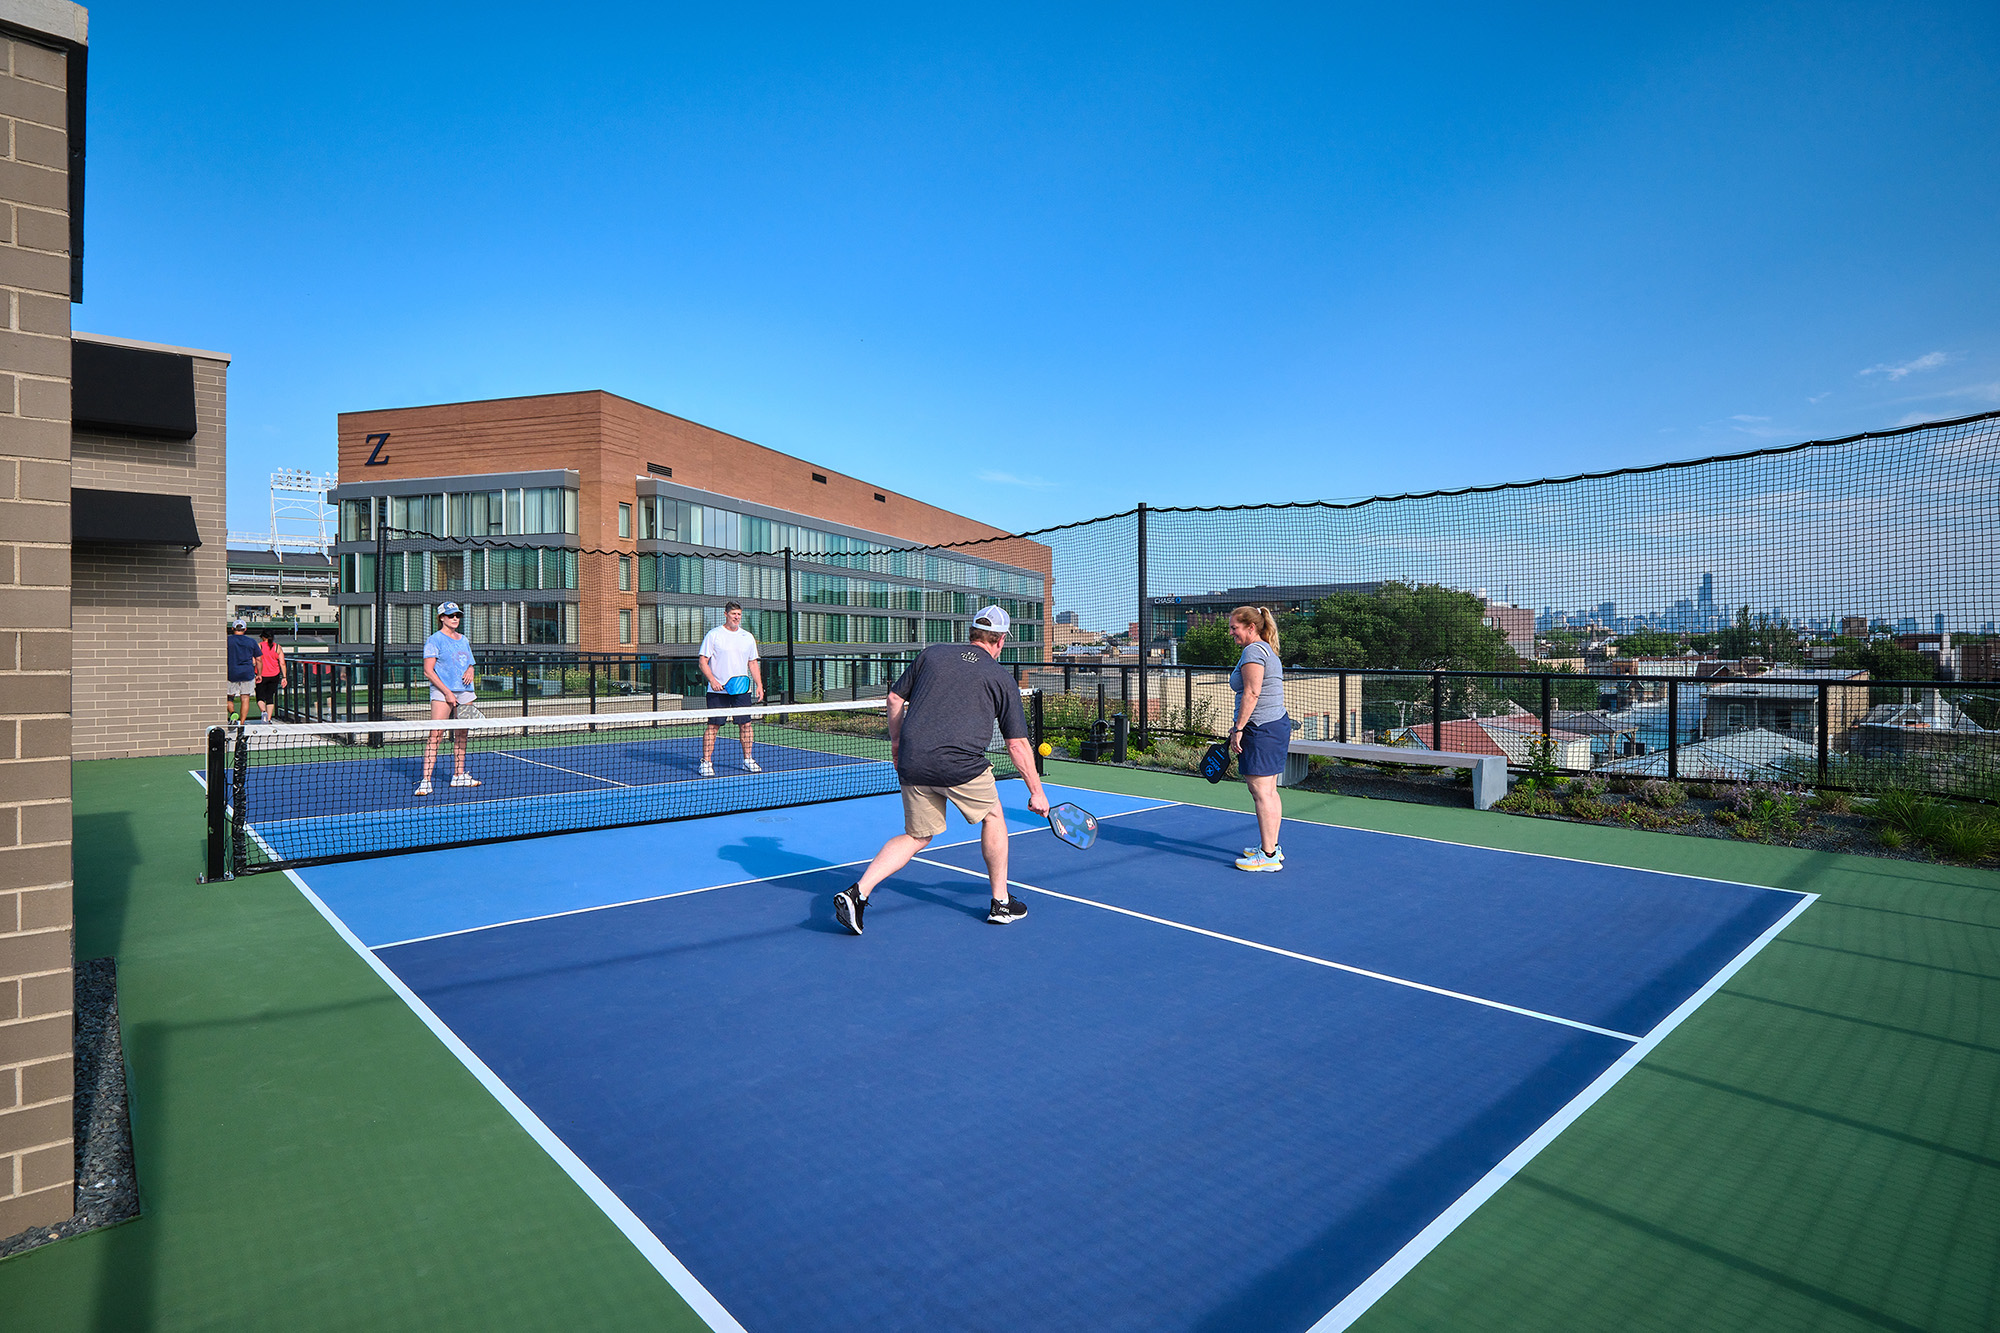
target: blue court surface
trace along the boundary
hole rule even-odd
[[[1254,830],[1244,814],[1051,788],[1100,815],[1100,840],[1087,852],[1059,844],[1008,781],[1010,876],[1030,915],[1006,929],[985,925],[986,878],[974,831],[960,822],[874,894],[860,939],[834,924],[830,901],[901,822],[895,795],[314,868],[296,875],[680,1287],[717,1327],[786,1333],[826,1330],[1299,1330],[1341,1327],[1811,900],[1796,893],[1287,821],[1283,873],[1245,875],[1230,864]]]

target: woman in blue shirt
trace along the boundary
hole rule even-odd
[[[1227,629],[1243,651],[1229,681],[1238,698],[1229,742],[1231,750],[1239,756],[1239,768],[1251,793],[1258,826],[1259,844],[1246,848],[1234,864],[1243,871],[1277,872],[1283,869],[1283,853],[1279,841],[1283,809],[1276,782],[1285,765],[1293,726],[1285,707],[1282,663],[1278,655],[1279,635],[1275,619],[1267,607],[1240,606],[1232,612]]]
[[[468,640],[458,631],[463,616],[457,603],[447,602],[438,607],[439,630],[427,639],[424,648],[424,673],[430,685],[431,714],[434,722],[452,718],[459,704],[474,702],[473,680],[474,660]],[[449,784],[455,787],[476,787],[482,784],[467,772],[468,730],[453,729],[454,774]],[[421,779],[414,795],[426,796],[432,793],[431,774],[443,732],[433,729],[427,736]]]

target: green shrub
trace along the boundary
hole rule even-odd
[[[1845,793],[1826,790],[1821,790],[1816,794],[1815,801],[1820,810],[1826,813],[1838,815],[1849,813],[1853,807],[1852,799]]]
[[[1709,800],[1717,799],[1718,794],[1714,784],[1706,782],[1696,782],[1688,785],[1688,792],[1694,799]]]
[[[1589,774],[1576,779],[1568,786],[1572,797],[1596,798],[1602,796],[1609,787],[1608,781],[1601,775]]]
[[[2000,856],[2000,820],[1972,811],[1955,812],[1946,818],[1931,841],[1935,848],[1953,859],[1976,863]]]
[[[1621,807],[1601,800],[1593,796],[1572,796],[1567,805],[1567,812],[1574,818],[1594,821],[1614,818]]]
[[[1906,835],[1900,830],[1894,827],[1884,826],[1877,831],[1877,840],[1882,846],[1890,850],[1896,850],[1902,848],[1908,840]]]
[[[1639,789],[1639,795],[1644,802],[1657,809],[1670,810],[1685,804],[1688,793],[1682,784],[1654,779],[1642,783]]]

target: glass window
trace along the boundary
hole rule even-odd
[[[561,488],[563,499],[563,514],[564,518],[562,530],[565,534],[575,535],[578,531],[578,495],[576,490],[568,488]]]
[[[526,643],[540,645],[556,645],[562,643],[561,604],[550,602],[526,603]]]
[[[621,538],[629,538],[632,534],[632,506],[621,502],[618,506],[617,521],[617,535]]]
[[[628,609],[621,609],[618,614],[619,622],[619,643],[628,644],[632,643],[633,617],[632,611]]]
[[[620,591],[632,591],[632,557],[621,554],[618,558],[618,587]]]
[[[506,535],[518,535],[522,533],[522,512],[521,491],[517,489],[510,489],[502,492],[505,498],[505,522],[504,531]]]
[[[526,488],[523,492],[521,533],[526,534],[538,534],[547,530],[544,524],[543,504],[545,492],[544,488]]]

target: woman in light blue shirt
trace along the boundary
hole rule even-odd
[[[459,704],[474,702],[473,682],[474,659],[468,640],[458,631],[463,618],[459,605],[448,601],[438,608],[439,629],[426,640],[424,651],[424,673],[430,685],[431,714],[435,722],[453,717]],[[482,784],[467,772],[468,730],[453,729],[454,774],[449,785],[456,787],[476,787]],[[441,730],[433,729],[427,736],[420,783],[413,794],[424,797],[432,793],[431,774],[440,744]]]
[[[1227,629],[1243,651],[1229,681],[1238,698],[1229,741],[1230,749],[1239,756],[1239,768],[1251,793],[1259,831],[1259,844],[1246,848],[1234,864],[1243,871],[1275,872],[1283,869],[1283,853],[1279,841],[1283,811],[1276,781],[1284,769],[1293,727],[1285,706],[1282,662],[1278,654],[1279,636],[1275,618],[1267,607],[1240,606],[1232,612]]]

